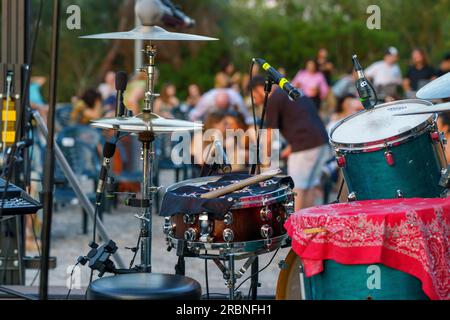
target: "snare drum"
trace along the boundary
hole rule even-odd
[[[439,197],[445,190],[439,183],[442,169],[447,167],[443,146],[443,140],[437,129],[435,116],[429,114],[405,116],[392,115],[403,110],[431,106],[430,102],[415,99],[398,101],[382,104],[370,110],[362,111],[343,120],[334,127],[330,134],[330,140],[336,152],[336,159],[338,164],[342,169],[344,177],[348,187],[350,200],[383,199],[402,197]]]
[[[185,212],[180,212],[166,219],[165,232],[168,236],[169,243],[176,247],[179,241],[187,242],[188,248],[203,249],[237,249],[241,251],[250,251],[263,248],[265,244],[276,245],[287,239],[286,231],[283,226],[288,217],[294,210],[294,202],[291,186],[282,183],[276,186],[271,185],[270,191],[265,192],[263,188],[256,194],[241,193],[237,192],[224,196],[228,199],[233,199],[233,203],[229,210],[223,215],[223,219],[219,219],[207,212],[196,214],[189,214]],[[190,186],[200,187],[216,181],[222,177],[206,177],[189,180],[175,184],[168,188],[166,192],[174,192],[181,187]]]

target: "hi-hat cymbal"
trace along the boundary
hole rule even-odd
[[[219,39],[196,35],[192,34],[178,33],[170,32],[160,27],[156,26],[140,26],[130,31],[124,32],[119,32],[105,33],[82,36],[79,38],[92,39],[110,39],[133,40],[138,40],[161,41],[214,41]]]
[[[442,99],[450,97],[450,73],[448,73],[434,80],[423,87],[416,93],[416,96],[421,99],[428,99],[426,100],[435,99]]]
[[[166,119],[155,114],[151,113],[150,115],[142,114],[132,117],[127,117],[107,118],[96,120],[91,122],[91,126],[98,128],[118,130],[119,131],[133,133],[149,132],[158,133],[184,132],[189,131],[200,130],[203,128],[203,124],[189,121],[172,119]]]
[[[443,104],[438,104],[431,106],[426,106],[413,110],[409,109],[405,111],[394,114],[396,116],[404,116],[411,115],[426,114],[439,113],[446,112],[450,111],[450,103],[441,103]]]

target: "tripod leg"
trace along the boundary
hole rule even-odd
[[[251,268],[251,276],[252,274],[251,281],[251,299],[253,300],[257,300],[257,295],[259,284],[259,272],[258,274],[259,268],[259,257],[257,256],[255,260],[253,262]]]

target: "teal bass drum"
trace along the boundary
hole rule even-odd
[[[435,115],[393,116],[396,112],[408,109],[425,108],[432,103],[420,100],[403,100],[380,105],[369,111],[363,111],[347,118],[336,125],[331,132],[330,138],[336,153],[336,159],[343,172],[349,191],[349,201],[356,200],[383,199],[401,197],[440,197],[446,190],[439,186],[442,168],[446,168],[446,163],[442,139],[437,129]],[[427,299],[421,288],[421,282],[415,277],[379,264],[371,265],[345,265],[329,260],[324,262],[324,272],[305,280],[306,298],[317,300],[364,299],[399,300],[418,300]]]

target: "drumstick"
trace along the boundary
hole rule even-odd
[[[261,174],[245,179],[237,183],[203,194],[200,198],[209,199],[214,199],[233,192],[244,188],[251,185],[267,180],[274,177],[282,172],[279,168],[274,170],[266,171]]]

